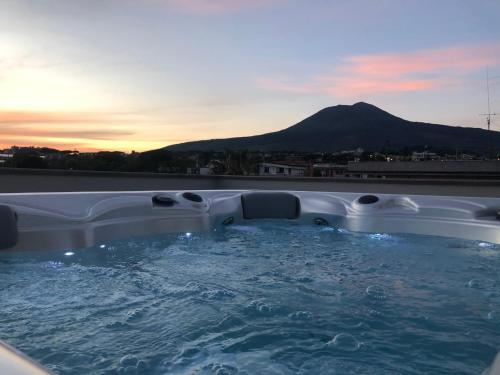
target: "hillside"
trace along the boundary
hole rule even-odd
[[[353,149],[359,147],[369,151],[377,151],[383,149],[399,150],[406,147],[413,148],[426,146],[432,149],[441,149],[478,151],[485,150],[494,145],[498,148],[500,144],[500,132],[491,132],[481,129],[450,126],[409,121],[395,116],[375,106],[362,102],[351,105],[339,105],[326,108],[292,126],[280,131],[255,136],[207,140],[183,143],[169,146],[165,149],[173,151],[200,151],[234,149],[242,149],[266,151],[322,151],[329,152]]]

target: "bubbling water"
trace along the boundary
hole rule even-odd
[[[498,348],[500,299],[500,258],[498,245],[426,236],[351,233],[341,228],[297,226],[266,222],[255,226],[230,226],[205,234],[191,232],[103,244],[87,249],[64,249],[60,251],[0,254],[1,288],[0,326],[2,338],[58,374],[218,374],[397,374],[481,373],[493,359]]]

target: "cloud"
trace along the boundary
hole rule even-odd
[[[212,15],[258,8],[282,2],[284,0],[157,0],[181,11],[191,13],[207,15]]]
[[[19,110],[4,110],[0,109],[0,149],[7,148],[13,145],[24,146],[48,146],[61,149],[77,149],[81,151],[108,150],[138,151],[156,149],[170,144],[183,142],[191,140],[195,137],[202,139],[208,138],[206,127],[210,128],[210,136],[221,137],[226,133],[217,128],[221,121],[209,121],[205,118],[198,121],[197,117],[189,119],[182,115],[171,117],[170,110],[149,117],[151,110],[123,112],[86,112]]]
[[[0,148],[8,147],[12,145],[39,145],[63,148],[79,148],[87,150],[94,149],[93,144],[102,142],[111,143],[121,139],[126,139],[134,136],[137,133],[124,123],[127,119],[113,113],[84,113],[24,111],[12,111],[0,110]]]
[[[263,77],[257,79],[257,85],[268,90],[285,92],[293,94],[324,94],[341,97],[352,97],[364,95],[386,93],[396,93],[440,89],[460,84],[467,75],[487,67],[500,64],[500,44],[490,44],[488,45],[454,47],[448,48],[416,51],[405,53],[372,54],[351,56],[342,60],[341,64],[326,73],[312,76],[305,82],[298,82],[282,77]]]
[[[68,111],[49,111],[27,110],[8,110],[0,108],[0,125],[19,124],[19,125],[28,124],[91,124],[106,125],[136,123],[145,117],[151,110],[121,112],[117,111],[81,111],[83,112],[76,111],[72,112]]]
[[[7,138],[11,137],[16,138],[23,138],[27,137],[32,138],[43,138],[74,139],[99,140],[113,140],[119,137],[134,135],[134,132],[126,130],[114,129],[98,130],[100,129],[91,129],[87,130],[83,129],[68,130],[55,127],[39,129],[34,127],[23,126],[21,127],[18,126],[14,128],[4,127],[0,130],[0,137]],[[29,134],[26,136],[22,135],[24,134]]]
[[[66,123],[64,124],[75,123],[84,123],[101,121],[103,122],[107,122],[107,120],[83,113],[68,113],[52,112],[30,111],[0,111],[0,124],[44,124],[48,123],[55,124]]]

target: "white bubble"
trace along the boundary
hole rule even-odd
[[[292,313],[288,316],[291,320],[300,321],[304,321],[311,320],[313,316],[313,315],[311,312],[307,311],[297,311],[299,312]]]
[[[500,313],[497,311],[493,310],[488,313],[487,318],[489,320],[497,322],[500,322]]]
[[[139,360],[136,366],[137,370],[142,371],[144,371],[148,369],[148,364],[147,362],[143,360]]]
[[[391,239],[391,235],[384,233],[377,233],[369,235],[370,238],[376,240],[387,240]]]
[[[385,289],[381,286],[375,285],[371,285],[366,288],[366,294],[371,298],[378,300],[384,300],[386,297]]]
[[[254,309],[259,313],[262,314],[269,314],[273,312],[273,307],[261,301],[253,301],[249,304],[249,308]]]
[[[468,281],[467,285],[468,287],[477,289],[480,287],[480,283],[479,280],[475,279],[472,279]]]
[[[138,360],[136,356],[128,354],[128,355],[123,356],[120,360],[120,365],[125,367],[130,366],[134,366],[134,368],[137,364]]]
[[[335,229],[331,227],[325,227],[321,229],[320,232],[333,232]]]
[[[338,334],[330,341],[327,344],[328,347],[332,347],[340,350],[347,351],[356,351],[360,348],[360,344],[352,335],[345,333],[341,333],[339,334]]]
[[[72,252],[68,251],[70,252],[65,252],[64,255],[67,256],[73,256],[74,254],[74,252]]]
[[[482,242],[478,243],[478,246],[482,248],[490,248],[494,246],[492,243],[485,242]]]

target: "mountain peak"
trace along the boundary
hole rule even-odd
[[[364,102],[360,101],[362,102],[358,102],[351,105],[338,105],[327,107],[322,110],[318,111],[321,112],[328,112],[330,113],[338,111],[353,110],[357,111],[370,110],[375,110],[383,112],[384,111],[374,105]]]
[[[367,106],[374,107],[374,105],[361,101],[359,102],[357,102],[351,106],[355,107],[358,106],[356,107]]]
[[[356,103],[351,106],[352,108],[361,109],[372,109],[381,110],[381,109],[372,104],[360,101]]]
[[[412,122],[395,116],[371,104],[364,102],[358,102],[351,105],[338,105],[325,108],[294,125],[279,131],[254,136],[191,142],[169,146],[168,150],[181,151],[189,151],[222,150],[229,149],[271,151],[319,151],[330,152],[354,149],[359,147],[371,151],[378,151],[384,149],[399,150],[405,148],[415,149],[426,145],[431,148],[448,149],[458,149],[471,151],[484,149],[490,143],[500,143],[500,132],[488,132],[484,130],[471,128],[461,128],[450,126]]]

